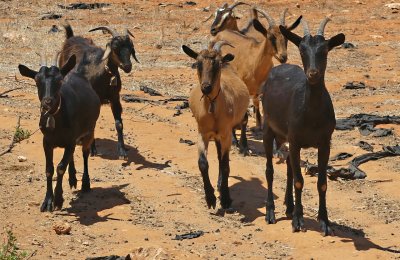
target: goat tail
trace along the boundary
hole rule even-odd
[[[65,24],[64,26],[66,34],[66,39],[68,39],[74,36],[72,28],[70,24]]]

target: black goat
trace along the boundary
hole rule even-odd
[[[330,96],[325,86],[324,80],[328,53],[331,49],[343,43],[345,39],[344,34],[339,34],[326,41],[324,37],[324,29],[329,19],[325,18],[321,23],[316,36],[311,36],[306,22],[303,19],[304,37],[299,36],[280,26],[281,33],[299,48],[304,70],[296,65],[283,64],[273,68],[264,87],[263,103],[265,124],[263,140],[267,159],[266,168],[266,176],[268,184],[268,193],[266,207],[266,221],[271,224],[276,222],[274,210],[275,208],[272,188],[274,171],[272,162],[274,138],[279,146],[285,142],[289,142],[289,156],[287,160],[287,186],[285,198],[286,210],[286,215],[292,218],[292,227],[294,231],[304,230],[303,209],[301,197],[304,181],[301,173],[300,162],[300,152],[301,148],[313,147],[318,149],[318,163],[319,173],[318,177],[319,207],[318,218],[324,236],[332,233],[326,207],[326,200],[327,180],[326,173],[330,150],[331,137],[336,123],[334,110]],[[293,179],[295,192],[295,207],[293,201]]]
[[[98,95],[102,104],[110,103],[115,122],[116,129],[118,134],[118,151],[120,159],[127,159],[127,154],[124,143],[122,116],[122,106],[120,100],[121,80],[118,67],[122,69],[125,73],[129,73],[132,69],[132,64],[130,60],[130,55],[138,62],[136,57],[133,43],[129,36],[134,36],[127,30],[124,36],[119,34],[113,29],[106,27],[98,27],[89,31],[102,30],[106,31],[112,35],[112,39],[108,42],[105,50],[95,45],[92,40],[74,35],[70,25],[65,25],[66,37],[60,56],[59,63],[61,67],[72,55],[76,55],[78,64],[82,63],[82,58],[84,54],[88,57],[84,65],[85,69],[84,74]],[[97,154],[95,142],[93,142],[91,151],[92,155]]]
[[[44,201],[41,206],[41,211],[51,211],[54,209],[61,209],[64,200],[62,194],[63,194],[62,183],[63,175],[69,163],[69,183],[71,187],[77,185],[76,172],[72,158],[77,143],[81,143],[84,161],[84,171],[82,179],[82,192],[90,191],[90,182],[88,170],[88,158],[90,151],[90,146],[93,140],[95,127],[100,111],[100,101],[98,97],[87,79],[77,71],[72,71],[68,73],[76,64],[76,59],[75,54],[71,56],[62,68],[58,68],[56,64],[58,55],[56,55],[51,66],[48,68],[42,55],[41,58],[41,67],[38,72],[34,71],[23,65],[18,66],[21,75],[34,79],[38,90],[38,94],[41,105],[41,113],[39,126],[43,134],[43,144],[46,160],[47,191]],[[53,150],[57,147],[65,148],[61,162],[57,165],[57,183],[53,195],[52,182],[52,178],[54,173],[53,158]]]

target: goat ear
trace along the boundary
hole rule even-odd
[[[198,53],[192,50],[192,49],[185,45],[182,45],[182,50],[190,57],[194,59],[197,59],[198,55]]]
[[[268,33],[267,29],[260,23],[258,19],[253,19],[253,24],[254,28],[262,34],[266,36]]]
[[[289,30],[283,26],[281,25],[280,24],[279,28],[283,36],[285,37],[294,44],[298,47],[302,39],[303,38],[297,35],[298,34],[293,33]]]
[[[72,55],[68,60],[62,67],[61,69],[60,67],[60,71],[63,77],[64,77],[73,69],[76,64],[76,55]]]
[[[235,56],[232,54],[229,53],[225,55],[222,59],[222,63],[224,64],[229,62],[233,60],[234,60]]]
[[[22,76],[28,77],[34,79],[36,75],[39,72],[34,71],[30,69],[24,65],[21,65],[21,63],[18,67],[19,71]]]
[[[293,24],[288,27],[287,26],[287,30],[291,31],[295,29],[300,23],[302,18],[302,16],[303,15],[299,16]]]
[[[335,47],[340,45],[344,43],[345,39],[345,35],[342,33],[339,34],[333,37],[328,40],[328,46],[329,50],[333,49]]]

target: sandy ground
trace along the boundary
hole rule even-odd
[[[218,210],[208,209],[205,204],[200,173],[197,166],[197,148],[179,142],[180,138],[196,141],[196,125],[189,110],[182,110],[182,115],[174,117],[176,102],[161,104],[123,103],[126,143],[129,149],[128,161],[119,160],[116,151],[116,134],[110,108],[103,105],[96,131],[99,156],[90,158],[89,164],[93,190],[87,194],[80,194],[78,190],[69,189],[68,182],[64,181],[64,208],[52,213],[41,213],[38,208],[45,194],[44,156],[41,143],[42,134],[38,130],[28,139],[16,145],[12,152],[0,157],[0,233],[4,235],[4,228],[12,228],[21,248],[32,254],[32,259],[83,259],[89,256],[132,253],[141,258],[270,259],[400,259],[400,158],[389,158],[366,163],[360,167],[367,173],[367,179],[348,181],[340,179],[328,182],[327,205],[336,236],[322,237],[316,220],[318,201],[315,177],[306,176],[303,197],[305,220],[308,231],[304,233],[292,233],[290,221],[285,217],[283,204],[286,170],[282,163],[275,166],[275,186],[277,225],[267,225],[264,220],[266,191],[265,162],[261,137],[248,131],[253,156],[242,158],[234,148],[231,158],[231,176],[229,180],[235,213],[222,215]],[[195,71],[190,69],[191,60],[180,51],[180,44],[188,44],[199,51],[209,40],[210,21],[202,23],[212,13],[202,9],[211,5],[212,12],[224,2],[198,1],[194,7],[178,1],[169,1],[183,6],[160,7],[158,1],[109,1],[111,6],[93,10],[63,10],[56,6],[71,1],[0,1],[0,92],[21,87],[0,100],[0,148],[4,150],[11,140],[18,117],[23,128],[33,132],[38,129],[39,105],[34,82],[19,75],[17,68],[19,62],[38,69],[39,59],[35,52],[44,51],[51,57],[61,46],[65,32],[47,34],[53,24],[60,27],[64,18],[71,24],[76,34],[91,37],[100,47],[105,45],[110,36],[99,33],[88,33],[89,28],[107,24],[121,31],[128,27],[133,33],[136,52],[140,61],[129,74],[123,74],[123,94],[147,95],[138,90],[143,85],[154,88],[165,96],[158,99],[179,95],[187,96],[197,82]],[[326,27],[326,36],[330,37],[340,32],[344,32],[347,41],[356,45],[354,49],[337,48],[329,54],[326,83],[333,99],[337,118],[342,118],[359,112],[383,115],[399,115],[400,109],[400,11],[387,8],[384,1],[284,1],[256,2],[276,18],[285,7],[290,7],[290,21],[302,13],[314,31],[324,15],[332,15],[333,21]],[[399,144],[400,127],[395,125],[383,125],[394,130],[394,135],[380,138],[361,136],[358,130],[334,132],[331,153],[347,152],[358,155],[366,152],[354,145],[361,139],[372,144],[377,151],[384,145]],[[211,181],[216,185],[218,167],[215,148],[212,144],[209,154]],[[172,240],[176,235],[199,230],[205,231],[204,235],[196,239],[179,241]],[[53,230],[53,224],[66,222],[72,226],[71,235],[57,235]],[[349,81],[364,81],[368,87],[362,90],[343,90],[342,86]],[[298,50],[289,43],[289,63],[300,64]],[[49,11],[64,15],[61,20],[40,20],[41,16]],[[312,149],[302,152],[302,159],[316,162],[316,151]],[[77,148],[76,159],[79,181],[82,175],[82,156]],[[239,7],[242,25],[247,19],[247,8]],[[62,151],[57,149],[54,163],[58,163]],[[20,154],[28,158],[24,163],[17,160]],[[249,128],[255,125],[255,118],[250,118]],[[346,160],[332,165],[345,166]]]

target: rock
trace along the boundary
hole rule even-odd
[[[390,4],[385,4],[385,7],[387,7],[393,10],[400,10],[400,3],[388,3]]]
[[[17,157],[17,158],[19,162],[23,162],[27,161],[27,158],[24,156],[21,155]]]
[[[70,234],[71,228],[70,224],[66,223],[57,223],[53,225],[53,229],[56,233],[56,234],[60,235],[65,234]]]

